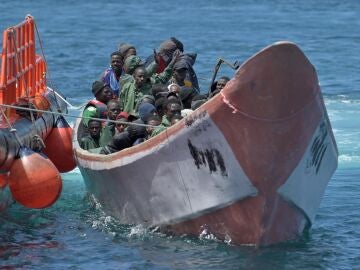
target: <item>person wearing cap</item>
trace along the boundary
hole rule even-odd
[[[115,134],[116,134],[124,132],[127,126],[127,125],[124,123],[129,122],[129,114],[128,114],[125,112],[121,112],[117,115],[116,120],[120,122],[118,123],[116,123],[116,129]]]
[[[83,119],[83,123],[86,128],[87,126],[90,118],[106,118],[105,112],[107,111],[107,103],[112,99],[113,95],[112,91],[109,85],[101,81],[95,81],[92,86],[92,92],[95,97],[96,98],[90,101],[89,101],[87,105],[86,105],[82,115]]]
[[[159,47],[158,53],[156,53],[156,51],[146,59],[145,66],[147,66],[154,62],[158,62],[158,66],[157,73],[159,73],[163,72],[166,67],[170,62],[172,59],[173,53],[177,50],[178,50],[182,53],[184,51],[184,47],[181,41],[174,37],[169,38],[169,39],[162,42]]]
[[[123,67],[122,56],[120,52],[116,51],[111,54],[110,63],[110,67],[105,70],[100,77],[100,81],[102,81],[106,84],[108,84],[111,88],[115,97],[118,97],[121,90],[120,82],[120,78],[123,73]]]

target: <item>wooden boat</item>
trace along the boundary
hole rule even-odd
[[[73,169],[76,165],[72,155],[71,136],[72,130],[60,114],[66,112],[66,105],[56,92],[46,85],[47,68],[44,56],[36,54],[36,36],[37,28],[33,17],[27,16],[23,22],[4,31],[1,64],[0,91],[0,211],[5,209],[14,199],[25,206],[32,208],[42,208],[47,207],[54,203],[60,194],[62,185],[59,172],[65,172]]]
[[[191,114],[164,132],[143,143],[110,155],[93,154],[79,148],[78,140],[82,135],[78,133],[79,121],[74,125],[73,146],[76,160],[88,190],[106,213],[128,224],[142,224],[149,227],[157,226],[163,230],[178,234],[198,235],[207,233],[235,244],[269,245],[295,238],[312,224],[329,180],[336,169],[338,152],[320,89],[315,69],[303,53],[295,44],[288,42],[278,42],[264,49],[242,64],[233,78],[222,91]]]

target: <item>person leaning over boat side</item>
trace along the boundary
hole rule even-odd
[[[101,132],[102,128],[101,122],[97,120],[94,120],[90,119],[88,123],[88,135],[84,137],[81,138],[80,143],[80,147],[85,150],[88,150],[98,148],[101,146],[100,141]]]
[[[105,70],[102,74],[100,78],[100,80],[109,85],[110,85],[116,99],[119,95],[120,90],[121,92],[120,78],[123,73],[123,67],[122,56],[120,52],[116,51],[111,54],[110,59],[110,67]]]
[[[100,144],[105,145],[111,140],[115,133],[115,124],[116,123],[107,121],[104,126],[100,137]],[[116,120],[117,115],[121,112],[120,105],[118,101],[119,100],[111,99],[107,104],[107,110],[106,114],[108,120]]]
[[[90,118],[106,118],[107,104],[112,98],[113,97],[112,92],[112,91],[109,85],[103,82],[99,81],[95,81],[92,86],[92,93],[93,93],[95,97],[96,98],[90,101],[89,101],[84,110],[82,115],[83,119],[83,123],[86,128],[87,126]]]

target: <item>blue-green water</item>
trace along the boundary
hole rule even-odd
[[[213,239],[167,236],[138,227],[121,225],[105,215],[87,200],[82,178],[78,169],[63,175],[63,191],[60,200],[51,208],[44,210],[31,210],[15,205],[0,215],[0,269],[219,269],[360,269],[360,98],[360,33],[360,2],[335,0],[323,1],[281,1],[277,0],[261,1],[188,1],[176,2],[160,0],[155,2],[145,1],[107,1],[101,4],[95,1],[65,0],[58,4],[53,1],[19,1],[1,0],[0,30],[17,23],[29,13],[35,16],[43,43],[53,84],[65,94],[73,104],[79,104],[91,97],[90,87],[92,82],[108,64],[109,54],[116,49],[119,42],[129,42],[136,45],[139,55],[145,58],[163,40],[173,35],[183,41],[186,51],[199,53],[195,67],[203,90],[207,88],[216,59],[221,56],[231,61],[243,61],[262,48],[278,40],[289,40],[298,44],[316,67],[339,149],[339,167],[330,182],[311,231],[298,240],[265,248],[231,246]],[[219,74],[232,75],[232,71],[222,67]]]

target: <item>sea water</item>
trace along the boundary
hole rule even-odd
[[[339,165],[327,188],[314,223],[310,231],[296,240],[264,248],[256,248],[249,246],[233,246],[210,237],[169,236],[137,226],[125,226],[101,212],[98,206],[90,203],[87,197],[81,174],[78,169],[63,175],[63,192],[58,202],[47,210],[31,210],[15,205],[0,215],[0,268],[5,269],[360,269],[360,80],[360,1],[342,1],[338,0],[320,1],[267,0],[251,1],[200,0],[196,1],[112,1],[71,0],[55,1],[18,1],[2,0],[0,4],[0,29],[16,24],[29,13],[35,16],[49,68],[48,77],[52,86],[62,91],[73,105],[80,105],[91,97],[91,84],[108,65],[110,55],[122,41],[135,44],[140,57],[145,58],[165,39],[175,36],[184,43],[185,51],[198,53],[195,67],[202,90],[206,92],[217,60],[220,56],[231,62],[237,60],[242,62],[265,46],[280,40],[289,40],[298,44],[316,68],[327,108],[339,149]],[[233,70],[222,66],[218,75],[233,76]],[[71,114],[78,115],[78,111],[72,110]]]

